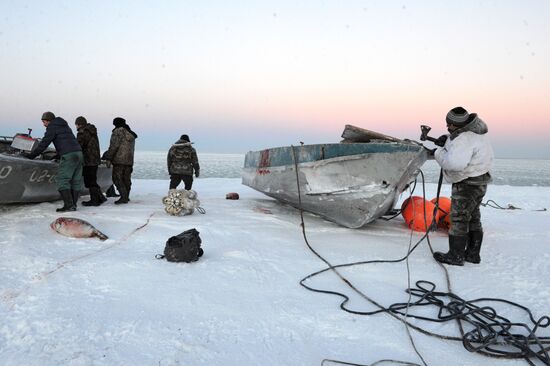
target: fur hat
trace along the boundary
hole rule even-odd
[[[456,126],[463,126],[467,124],[469,118],[469,114],[465,108],[459,106],[454,108],[450,110],[446,116],[446,123],[448,124],[452,124]]]
[[[51,121],[56,118],[55,117],[54,113],[47,111],[42,114],[41,120]]]
[[[87,120],[82,116],[78,116],[75,121],[75,125],[80,126],[86,126],[87,124]]]
[[[180,136],[180,140],[187,141],[185,142],[190,142],[189,136],[185,134],[184,134]]]
[[[120,117],[115,117],[113,121],[113,125],[117,127],[121,127],[125,125],[126,124],[126,120],[125,119]]]

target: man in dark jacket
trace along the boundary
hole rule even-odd
[[[455,107],[449,111],[446,117],[447,127],[450,134],[441,136],[435,144],[441,146],[435,150],[434,158],[441,167],[446,181],[452,183],[451,208],[451,227],[449,231],[449,253],[435,252],[434,257],[438,262],[462,266],[465,261],[472,263],[480,263],[480,251],[483,238],[483,231],[481,222],[480,205],[487,189],[487,185],[491,180],[490,171],[492,167],[494,156],[492,148],[487,134],[488,130],[487,125],[474,113],[469,114],[463,107]]]
[[[109,149],[102,155],[102,160],[106,160],[112,163],[112,180],[120,194],[120,199],[114,202],[116,204],[125,204],[129,202],[129,196],[131,189],[131,174],[133,170],[135,144],[135,140],[138,136],[132,131],[123,118],[118,117],[113,120],[114,128],[111,135]]]
[[[170,177],[170,189],[176,189],[180,182],[183,180],[186,190],[190,190],[192,188],[193,172],[198,179],[199,176],[200,168],[196,151],[192,146],[190,141],[188,135],[182,135],[179,140],[175,142],[169,150],[167,157],[168,170]]]
[[[87,123],[87,120],[82,116],[78,116],[75,121],[75,125],[77,129],[77,140],[81,147],[84,159],[83,174],[84,183],[85,187],[89,189],[90,197],[90,201],[83,201],[81,205],[88,206],[98,206],[107,200],[106,199],[102,192],[100,187],[97,182],[97,173],[100,162],[100,147],[96,127],[92,124]]]
[[[26,155],[29,159],[33,159],[39,155],[53,142],[58,155],[60,156],[60,161],[56,177],[56,182],[58,190],[64,202],[64,206],[55,210],[58,212],[75,211],[79,194],[82,188],[82,175],[83,155],[80,147],[72,131],[64,119],[57,117],[51,112],[45,112],[41,117],[43,124],[46,128],[45,134],[41,141],[33,151]]]

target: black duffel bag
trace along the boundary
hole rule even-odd
[[[164,255],[157,255],[156,258],[159,259],[165,258],[171,262],[185,262],[187,263],[197,261],[203,254],[203,250],[201,246],[202,241],[197,230],[193,228],[185,231],[175,236],[170,237],[166,243],[164,251]]]

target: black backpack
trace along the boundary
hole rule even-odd
[[[185,262],[187,263],[196,261],[203,255],[203,251],[200,246],[202,241],[197,230],[193,228],[185,231],[175,236],[170,237],[166,243],[164,251],[164,255],[157,255],[156,258],[159,259],[165,258],[171,262]]]

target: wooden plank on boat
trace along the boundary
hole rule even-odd
[[[366,129],[365,129],[351,125],[346,125],[341,137],[345,139],[340,142],[345,143],[350,143],[369,142],[372,140],[382,140],[394,142],[402,142],[402,140],[397,138]]]

